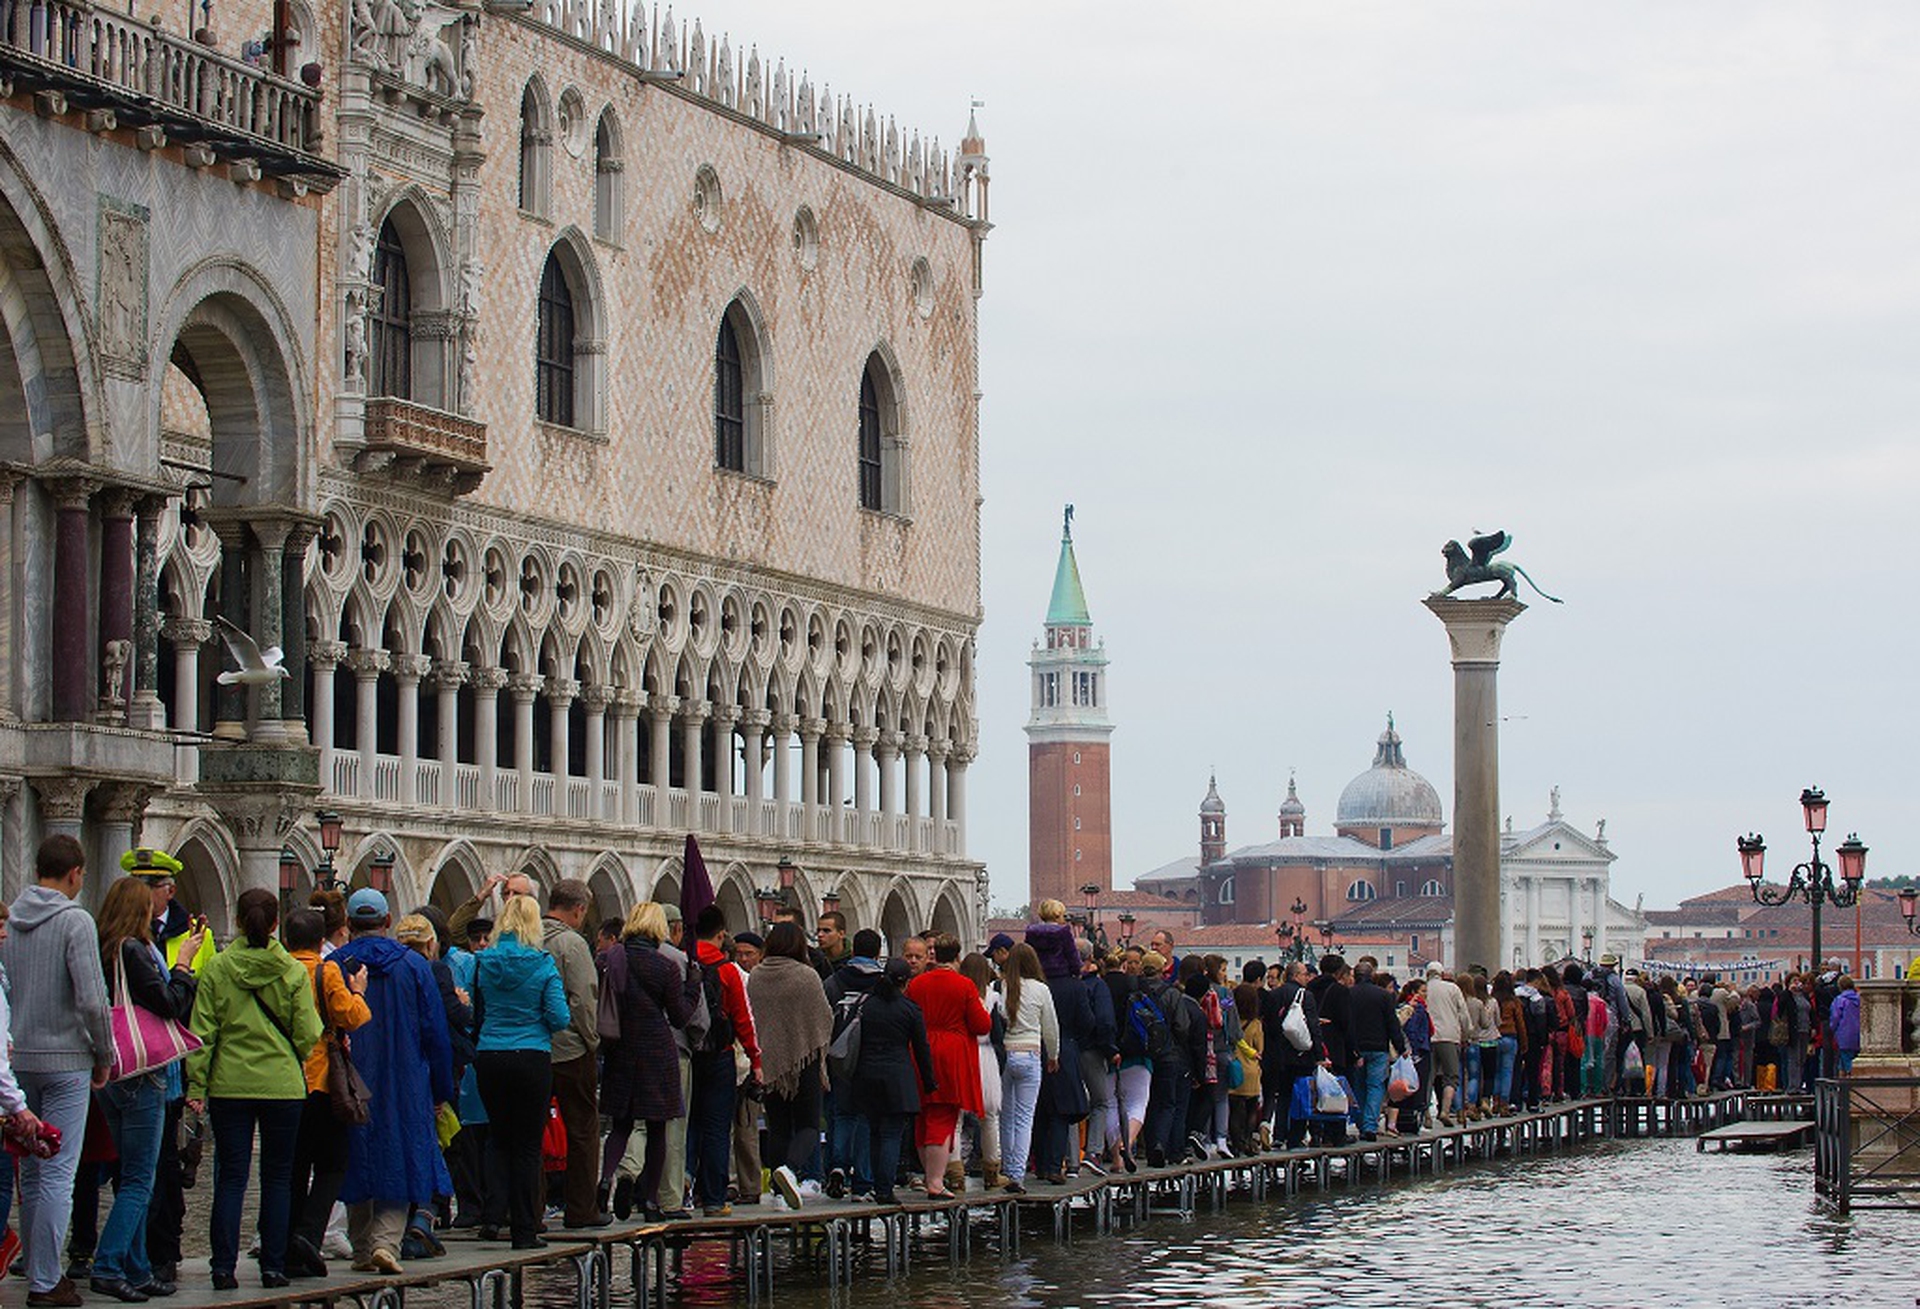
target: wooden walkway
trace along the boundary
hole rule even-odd
[[[1005,1258],[1017,1254],[1024,1235],[1049,1234],[1060,1243],[1165,1216],[1221,1210],[1230,1197],[1281,1203],[1307,1194],[1439,1175],[1477,1162],[1561,1152],[1607,1139],[1711,1132],[1744,1119],[1746,1093],[1735,1091],[1687,1100],[1571,1100],[1526,1113],[1365,1143],[1262,1154],[1098,1177],[1087,1171],[1059,1187],[1031,1183],[1026,1196],[974,1189],[942,1201],[909,1200],[892,1206],[811,1200],[797,1213],[766,1203],[737,1207],[731,1216],[552,1233],[549,1247],[523,1252],[449,1232],[445,1257],[410,1262],[399,1278],[345,1273],[269,1291],[259,1287],[249,1264],[241,1269],[242,1287],[232,1292],[213,1292],[203,1265],[183,1267],[177,1296],[161,1302],[168,1309],[279,1309],[283,1306],[352,1305],[359,1309],[403,1309],[409,1290],[462,1285],[472,1309],[520,1309],[527,1272],[571,1274],[577,1309],[609,1309],[614,1277],[630,1277],[637,1306],[666,1305],[688,1248],[722,1243],[750,1303],[773,1295],[776,1278],[821,1280],[838,1289],[863,1276],[898,1276],[925,1259],[962,1265],[978,1243]],[[0,1283],[0,1309],[25,1309],[25,1281],[11,1277]],[[1792,1132],[1804,1124],[1772,1124]]]
[[[1810,1121],[1766,1121],[1733,1123],[1701,1134],[1696,1141],[1697,1150],[1704,1153],[1709,1143],[1717,1145],[1723,1154],[1729,1147],[1750,1146],[1775,1150],[1805,1144],[1814,1131],[1814,1122]]]

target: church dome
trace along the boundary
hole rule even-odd
[[[1203,815],[1225,815],[1226,808],[1218,792],[1215,778],[1210,774],[1209,789],[1200,806],[1199,813]]]
[[[1339,797],[1336,814],[1336,828],[1441,828],[1442,812],[1437,790],[1423,777],[1406,766],[1401,740],[1389,715],[1386,730],[1379,736],[1373,766],[1348,784]]]
[[[1304,821],[1306,813],[1305,806],[1298,797],[1295,778],[1290,775],[1287,794],[1279,808],[1279,817],[1283,820],[1291,819]]]

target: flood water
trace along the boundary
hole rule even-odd
[[[1539,1156],[1472,1166],[1436,1179],[1357,1187],[1259,1203],[1246,1196],[1186,1219],[1164,1214],[1100,1237],[1080,1215],[1073,1244],[1054,1244],[1049,1225],[1026,1227],[1019,1259],[1001,1261],[987,1227],[977,1230],[972,1261],[955,1270],[946,1263],[944,1241],[900,1280],[865,1271],[852,1290],[829,1295],[823,1275],[779,1266],[774,1303],[778,1309],[1034,1309],[1089,1306],[1341,1306],[1345,1309],[1456,1309],[1460,1306],[1727,1307],[1832,1306],[1912,1309],[1920,1300],[1920,1215],[1863,1211],[1842,1219],[1814,1201],[1809,1150],[1777,1154],[1699,1154],[1690,1139],[1605,1142],[1560,1156]],[[745,1303],[744,1288],[727,1280],[725,1247],[714,1244],[690,1253],[678,1303],[705,1306]],[[545,1309],[571,1309],[573,1280],[568,1273],[529,1287],[529,1301]],[[616,1261],[616,1305],[631,1306],[635,1298],[622,1261]]]

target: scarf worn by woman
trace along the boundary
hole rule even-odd
[[[797,1092],[802,1069],[823,1055],[832,1035],[832,1012],[817,974],[807,964],[782,956],[770,956],[757,965],[748,977],[749,999],[755,1014],[755,1030],[760,1044],[762,1079],[770,1092],[789,1098]]]

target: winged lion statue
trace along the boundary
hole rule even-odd
[[[1560,605],[1564,601],[1543,591],[1519,565],[1504,561],[1496,561],[1493,557],[1508,549],[1512,542],[1510,534],[1503,530],[1471,537],[1464,549],[1458,540],[1449,540],[1442,548],[1448,582],[1444,590],[1433,593],[1437,597],[1451,596],[1464,587],[1487,582],[1499,583],[1500,588],[1493,598],[1518,598],[1517,579],[1523,579],[1544,599]]]

